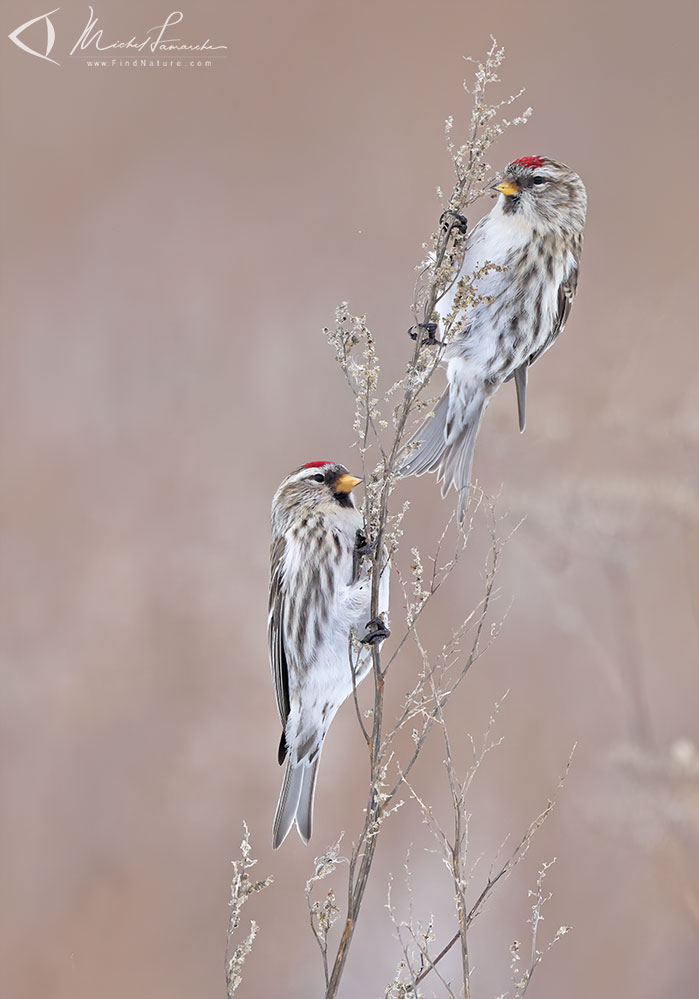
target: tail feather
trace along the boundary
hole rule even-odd
[[[458,493],[457,517],[460,523],[463,519],[468,502],[468,493],[471,477],[475,445],[485,405],[481,404],[460,435],[458,441],[450,446],[448,471],[446,466],[443,473],[443,492],[448,491],[449,486],[453,484]]]
[[[312,832],[312,824],[315,788],[319,758],[317,755],[313,763],[304,765],[303,781],[296,813],[296,822],[299,833],[305,844],[309,842]]]
[[[419,448],[405,464],[401,470],[403,475],[419,475],[425,472],[438,471],[438,479],[442,484],[441,491],[443,498],[452,486],[458,491],[457,515],[459,520],[463,520],[468,500],[468,490],[471,476],[475,444],[487,400],[485,396],[479,398],[476,394],[470,400],[466,421],[460,426],[449,412],[449,390],[446,391],[435,409],[435,415],[420,428],[411,440],[421,442]]]
[[[313,762],[309,762],[307,757],[297,762],[288,759],[273,825],[273,848],[277,849],[283,842],[295,821],[300,835],[305,844],[309,841],[312,831],[313,806],[318,764],[320,754],[316,751]]]
[[[436,470],[441,462],[446,447],[445,438],[445,431],[448,409],[449,395],[448,388],[435,408],[434,416],[426,421],[411,439],[410,443],[420,441],[420,446],[410,457],[401,470],[402,475],[418,475]]]
[[[273,848],[277,849],[287,836],[295,819],[303,786],[304,768],[304,763],[294,763],[290,756],[287,761],[286,769],[273,824]]]

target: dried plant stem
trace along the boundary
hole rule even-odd
[[[379,649],[374,645],[373,652],[374,659],[373,668],[375,684],[375,692],[373,725],[370,744],[370,761],[371,767],[369,800],[367,804],[364,828],[358,842],[362,845],[362,852],[356,846],[349,863],[347,910],[345,922],[326,992],[326,999],[335,996],[343,973],[350,945],[372,865],[378,837],[372,834],[372,828],[378,825],[380,809],[376,796],[377,776],[376,770],[381,740],[381,733],[383,706],[383,689],[384,679],[381,670]],[[372,609],[372,614],[378,614],[378,610]]]
[[[379,794],[384,781],[383,775],[388,746],[400,725],[389,734],[390,738],[386,742],[383,731],[384,686],[386,669],[382,669],[380,649],[376,646],[372,647],[374,687],[373,722],[369,740],[370,784],[364,827],[350,859],[346,919],[326,993],[326,999],[330,999],[336,995],[368,881],[378,840],[379,827],[403,781],[414,765],[434,723],[436,717],[478,655],[480,637],[492,594],[497,554],[494,558],[472,649],[460,675],[449,691],[439,697],[405,769],[388,793]],[[381,493],[379,527],[376,534],[377,541],[373,557],[372,617],[378,616],[378,580],[383,569],[382,555],[388,512],[388,497],[390,480],[387,476]],[[400,439],[404,430],[410,406],[404,405],[389,463],[396,460],[400,450]],[[355,701],[360,719],[359,702]],[[366,731],[362,720],[362,731]]]
[[[379,821],[381,817],[381,804],[376,793],[380,783],[379,766],[382,751],[384,687],[385,672],[382,668],[380,649],[375,645],[372,649],[372,663],[374,682],[373,724],[369,744],[370,768],[370,788],[363,831],[350,861],[346,919],[326,992],[326,999],[336,996],[375,854]],[[419,365],[426,333],[423,328],[419,328],[406,381],[406,386],[390,452],[383,459],[383,478],[378,506],[377,527],[373,538],[371,612],[372,619],[379,616],[379,583],[386,559],[385,543],[389,508],[389,498],[399,469],[399,460],[405,444],[406,428],[416,397],[424,384],[414,387],[413,381]],[[364,425],[364,444],[368,435],[368,419]],[[436,360],[430,365],[430,376],[436,366]],[[362,720],[361,727],[366,736],[366,730]]]
[[[349,871],[346,918],[326,992],[326,999],[336,996],[371,870],[382,820],[390,811],[396,796],[416,762],[433,726],[443,715],[444,707],[482,651],[480,646],[482,633],[492,597],[500,550],[499,542],[494,534],[485,595],[482,601],[470,652],[448,689],[441,691],[434,686],[434,670],[426,672],[424,682],[432,688],[433,705],[429,710],[423,706],[419,712],[425,717],[423,727],[410,758],[389,791],[382,790],[385,783],[385,771],[392,741],[408,717],[409,712],[403,711],[403,720],[387,734],[383,736],[383,714],[385,671],[381,669],[380,653],[377,647],[373,648],[374,703],[372,728],[369,746],[370,758],[370,787],[364,825],[349,861]]]
[[[511,122],[496,120],[500,108],[515,98],[488,105],[485,95],[487,87],[498,80],[497,71],[505,55],[494,42],[484,62],[476,69],[470,127],[466,142],[458,148],[451,142],[448,124],[448,145],[456,175],[451,194],[420,269],[413,304],[415,344],[404,377],[387,395],[400,388],[400,402],[392,411],[393,435],[384,444],[383,433],[390,425],[381,415],[377,392],[379,365],[374,338],[363,317],[351,316],[345,304],[337,312],[335,331],[325,331],[356,399],[355,426],[365,482],[364,531],[371,545],[367,558],[371,573],[371,618],[380,618],[379,590],[382,574],[399,547],[401,514],[390,514],[390,498],[406,456],[413,419],[425,415],[431,404],[421,399],[443,356],[445,347],[464,319],[451,315],[443,324],[441,341],[435,340],[435,306],[461,273],[466,245],[464,210],[488,189],[483,185],[490,168],[484,158],[486,150]],[[326,935],[313,926],[322,955],[326,982],[326,999],[336,998],[368,882],[383,820],[402,803],[395,800],[411,772],[435,724],[443,718],[443,709],[483,650],[481,639],[493,595],[501,545],[494,532],[492,556],[487,570],[486,591],[476,610],[469,615],[432,663],[422,647],[416,629],[417,619],[454,567],[469,535],[459,524],[455,555],[446,565],[438,566],[439,550],[433,561],[433,571],[428,590],[424,590],[420,559],[416,552],[415,586],[419,597],[406,608],[407,632],[385,666],[378,645],[372,645],[373,701],[371,726],[365,725],[358,698],[352,641],[349,650],[355,709],[369,754],[370,781],[363,827],[349,855],[346,911],[335,958],[329,967]],[[386,674],[410,636],[422,655],[423,668],[396,724],[384,733],[384,691]],[[393,743],[400,730],[417,719],[412,755],[389,781],[387,774],[393,760]],[[467,913],[464,888],[459,905],[465,986],[468,990]],[[456,879],[465,886],[460,867],[466,831],[459,818],[456,831]],[[476,298],[476,290],[462,277],[459,284],[459,303],[463,308]],[[474,631],[469,652],[462,657],[461,641],[470,629]],[[379,455],[373,469],[367,458],[375,448]],[[526,120],[529,110],[514,122]]]

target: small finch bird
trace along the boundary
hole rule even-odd
[[[390,634],[381,617],[371,620],[371,577],[362,556],[372,550],[362,532],[363,521],[350,493],[361,480],[349,474],[343,464],[314,460],[285,477],[273,498],[268,633],[270,662],[275,683],[277,702],[283,728],[278,754],[279,763],[287,762],[273,827],[273,847],[280,847],[295,820],[302,841],[308,842],[312,829],[313,801],[317,770],[324,738],[337,709],[354,692],[349,653],[351,628],[365,646],[382,641]],[[357,684],[368,674],[372,662],[370,649],[364,646],[359,653],[354,676]],[[382,571],[379,592],[379,615],[388,612],[389,566]]]
[[[566,166],[544,156],[525,156],[508,164],[502,181],[493,186],[500,193],[495,206],[469,233],[461,275],[473,276],[478,301],[468,306],[466,327],[445,349],[448,385],[432,416],[411,439],[421,444],[401,469],[405,475],[437,471],[444,496],[453,484],[458,493],[458,517],[462,520],[467,503],[474,448],[482,416],[491,397],[504,381],[514,378],[517,394],[520,432],[525,428],[527,369],[548,349],[565,326],[576,291],[587,203],[586,190],[579,176]],[[436,306],[442,320],[451,312],[458,284],[457,280]],[[496,267],[478,276],[478,271],[488,263]]]

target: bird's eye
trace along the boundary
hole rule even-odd
[[[538,185],[540,185],[546,183],[546,178],[542,176],[535,176],[533,179],[533,184]]]
[[[322,474],[317,474],[313,476],[312,475],[313,480],[319,483],[324,483],[325,481],[325,476]]]

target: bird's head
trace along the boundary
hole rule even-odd
[[[585,221],[587,201],[585,188],[580,177],[567,166],[545,156],[524,156],[509,163],[505,169],[502,180],[492,187],[501,194],[499,206],[505,215],[516,215],[533,226],[565,231],[574,235],[581,235]]]
[[[336,514],[343,510],[356,510],[351,490],[362,480],[350,474],[344,465],[330,461],[311,461],[297,469],[285,478],[275,494],[272,505],[272,524],[279,530],[283,530],[295,520],[313,512]]]

